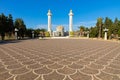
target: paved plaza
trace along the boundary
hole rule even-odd
[[[32,40],[23,40],[0,43],[0,80],[120,80],[120,43],[107,41],[94,40],[80,39],[50,39],[42,40],[34,39]]]

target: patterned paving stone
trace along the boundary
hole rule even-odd
[[[73,63],[65,60],[62,61],[58,62],[59,64],[64,65],[69,65]]]
[[[35,79],[33,80],[43,80],[41,76],[40,75]]]
[[[8,61],[3,63],[5,64],[3,65],[13,65],[19,63],[16,61]]]
[[[91,62],[96,60],[93,58],[88,57],[90,58],[85,58],[84,61],[89,62],[87,61],[91,61]]]
[[[90,63],[91,62],[87,61],[79,60],[81,61],[76,62],[76,64],[85,65],[89,65]]]
[[[101,65],[107,65],[109,63],[107,61],[99,60],[93,63]]]
[[[105,67],[103,65],[95,64],[96,63],[92,63],[89,65],[87,66],[93,69],[103,69]]]
[[[1,67],[0,70],[0,74],[4,72],[5,72],[9,71],[4,68],[6,67]]]
[[[74,62],[79,61],[79,59],[71,57],[66,60],[69,61]]]
[[[8,58],[0,60],[4,62],[9,61],[13,61],[15,59],[11,58]]]
[[[23,67],[23,65],[22,65],[18,63],[18,64],[11,65],[7,66],[7,69],[17,69]]]
[[[120,80],[120,78],[118,76],[114,75],[107,74],[103,72],[102,72],[98,75],[96,76],[102,80]]]
[[[38,69],[37,69],[33,71],[37,74],[47,74],[53,71],[49,69],[45,66],[45,67]]]
[[[14,77],[16,76],[12,76],[7,79],[8,80],[14,80]]]
[[[73,80],[68,76],[66,76],[64,80]]]
[[[21,63],[24,65],[29,65],[37,63],[36,62],[32,60],[29,61],[23,62]]]
[[[75,73],[74,75],[70,75],[70,77],[74,80],[92,80],[92,77],[88,75],[86,75],[80,72]]]
[[[120,64],[120,61],[116,60],[115,59],[112,63],[117,65]]]
[[[48,80],[120,80],[120,52],[120,43],[108,41],[95,40],[81,39],[52,39],[42,40],[35,39],[31,40],[20,40],[19,44],[17,42],[13,44],[14,43],[4,44],[0,45],[0,80]]]
[[[0,68],[4,66],[3,65],[1,61],[0,64]]]
[[[5,80],[12,76],[12,75],[9,74],[9,72],[4,72],[6,73],[0,74],[0,80]]]
[[[32,72],[28,72],[28,73],[21,75],[16,76],[15,79],[16,80],[33,80],[39,76],[37,75],[36,75]]]
[[[56,62],[61,61],[61,59],[57,57],[53,58],[50,60]]]
[[[40,63],[44,65],[49,65],[55,63],[53,61],[47,60]]]
[[[72,64],[67,66],[73,69],[82,69],[83,67],[83,65],[79,65],[75,63]]]
[[[43,75],[43,78],[46,80],[63,80],[65,76],[57,73],[55,70],[53,73],[52,71],[52,73],[47,75]]]
[[[105,72],[113,74],[120,74],[120,69],[115,69],[110,67],[106,67],[104,70]]]
[[[76,72],[77,71],[66,66],[62,69],[56,70],[60,73],[63,74],[68,75],[72,74]]]
[[[59,63],[55,63],[51,65],[48,65],[49,68],[54,69],[58,69],[63,68],[63,65],[57,64]]]
[[[102,80],[100,79],[95,76],[93,76],[93,80]]]
[[[87,74],[96,74],[100,72],[97,70],[86,67],[83,69],[79,71],[86,73]]]
[[[120,65],[112,64],[111,64],[107,67],[110,67],[116,69],[120,69]]]
[[[29,71],[26,67],[24,67],[10,71],[11,74],[17,75],[25,73]]]
[[[36,63],[34,64],[28,65],[27,68],[32,69],[38,69],[43,67],[43,65],[41,64]]]
[[[39,58],[34,59],[34,61],[42,62],[47,60],[46,59],[42,57]]]

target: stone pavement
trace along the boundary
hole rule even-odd
[[[13,43],[1,44],[0,45],[0,80],[120,80],[120,43],[104,41],[90,40],[84,39],[54,39],[44,40],[40,40],[34,39],[36,40],[25,40]]]

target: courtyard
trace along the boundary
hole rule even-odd
[[[44,40],[32,39],[30,40],[22,40],[0,43],[0,80],[120,80],[120,43],[116,42],[105,41],[84,39],[46,39]]]

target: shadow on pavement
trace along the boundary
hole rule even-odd
[[[5,41],[0,41],[0,45],[12,43],[17,43],[22,41],[20,40],[3,40]]]

